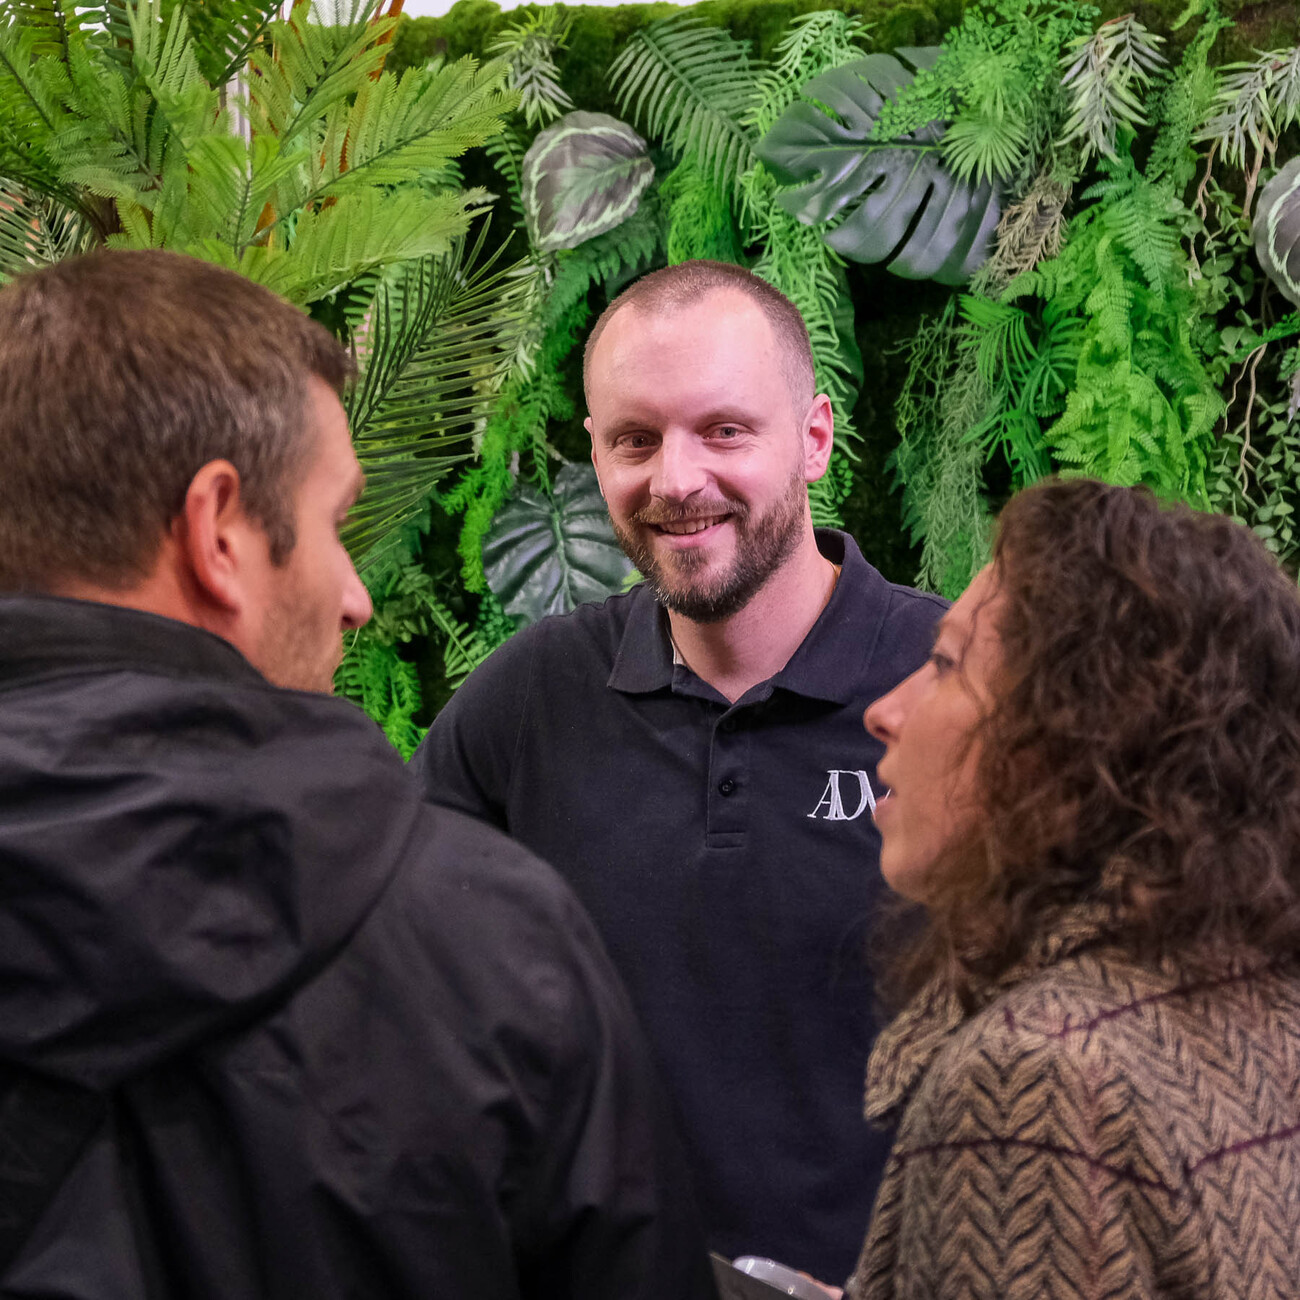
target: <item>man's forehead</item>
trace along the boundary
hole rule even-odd
[[[759,306],[743,293],[731,288],[719,288],[707,291],[698,297],[643,303],[634,300],[618,310],[610,319],[596,345],[595,353],[598,358],[608,343],[616,347],[654,333],[665,332],[671,334],[681,329],[684,324],[709,326],[749,315],[770,335],[771,329],[766,317]]]

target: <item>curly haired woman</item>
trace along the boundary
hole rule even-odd
[[[867,710],[866,727],[888,747],[879,772],[892,791],[877,809],[884,875],[896,891],[924,905],[928,924],[897,972],[911,1000],[877,1044],[868,1072],[868,1117],[902,1119],[850,1297],[854,1300],[1055,1297],[1279,1297],[1300,1295],[1300,593],[1248,531],[1224,519],[1159,505],[1146,493],[1080,480],[1042,485],[1016,497],[1002,515],[994,560],[943,620],[929,664]]]

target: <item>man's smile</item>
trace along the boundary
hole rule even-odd
[[[654,523],[650,525],[655,531],[675,536],[687,536],[702,532],[723,522],[730,517],[727,513],[673,522]]]

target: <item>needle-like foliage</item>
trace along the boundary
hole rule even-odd
[[[754,165],[754,138],[744,124],[755,93],[755,80],[747,43],[738,41],[723,29],[708,26],[688,12],[661,21],[637,33],[611,67],[608,75],[622,111],[650,136],[663,142],[679,154],[690,153],[724,190],[735,191],[742,175]]]

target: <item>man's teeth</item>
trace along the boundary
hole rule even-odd
[[[700,532],[722,521],[726,516],[715,516],[706,518],[689,520],[676,523],[662,523],[657,526],[661,531],[676,535],[688,535]]]

